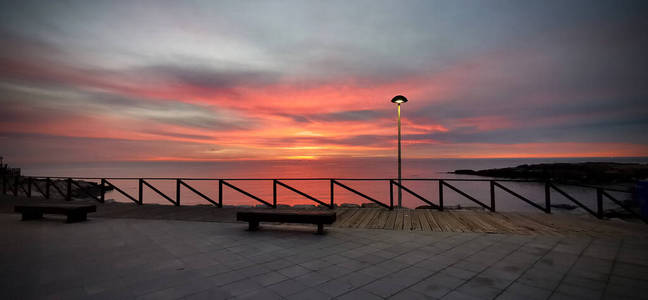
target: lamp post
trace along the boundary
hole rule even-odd
[[[397,104],[398,126],[398,186],[399,184],[398,191],[398,208],[402,207],[402,203],[401,174],[402,176],[401,167],[401,117],[400,108],[401,104],[407,102],[407,98],[401,95],[397,95],[390,101]]]

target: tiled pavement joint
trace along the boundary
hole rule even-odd
[[[412,284],[401,289],[395,293],[390,295],[391,296],[401,291],[417,284],[425,280],[446,269],[451,266],[448,266],[444,268],[439,270]],[[476,235],[476,236],[457,245],[453,246],[453,247],[442,252],[435,255],[440,255],[448,252],[462,245],[466,244],[479,238],[484,236],[480,235]],[[341,297],[354,291],[360,289],[386,277],[390,275],[385,275],[385,276],[378,278],[367,283],[365,285],[359,286],[340,295],[337,297]],[[492,246],[493,245],[489,245],[484,247],[485,248]],[[407,255],[407,253],[403,253],[402,255]]]
[[[585,252],[590,246],[594,240],[595,239],[591,238],[590,239],[587,245],[580,251],[578,256],[577,257],[567,270],[561,277],[559,283],[555,286],[550,295],[550,297],[553,297],[556,293],[560,286],[564,281],[567,276]]]
[[[497,294],[494,298],[497,298],[501,296],[507,289],[517,282],[518,279],[522,277],[530,270],[549,254],[560,244],[560,240],[556,241],[554,245],[541,256],[536,259],[532,265],[528,267],[518,276],[509,284]]]
[[[615,269],[617,263],[617,259],[619,255],[619,254],[623,247],[626,239],[622,239],[618,248],[614,256],[614,257],[610,271],[610,273],[608,274],[604,290],[603,291],[602,298],[603,296],[604,298],[607,293],[611,278],[614,273],[614,269]]]

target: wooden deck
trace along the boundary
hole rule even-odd
[[[391,211],[379,208],[337,208],[337,222],[332,225],[336,227],[382,229],[391,230],[404,230],[450,232],[510,233],[523,234],[566,235],[572,234],[599,235],[646,235],[643,231],[648,229],[648,225],[614,220],[601,220],[585,215],[570,215],[531,213],[497,212],[461,210],[449,211],[440,211],[428,209],[397,209]]]
[[[648,237],[648,224],[616,220],[600,220],[588,215],[571,215],[556,213],[552,214],[536,213],[492,212],[481,210],[462,210],[440,211],[428,209],[398,209],[390,210],[382,208],[337,208],[337,221],[331,226],[341,228],[358,228],[409,231],[503,233],[543,235],[586,235],[599,237],[604,236],[614,237],[619,236],[639,236]],[[145,204],[140,206],[130,203],[97,204],[97,212],[90,217],[160,219],[220,222],[236,222],[236,212],[246,209],[238,208],[218,208],[206,205],[177,207],[168,205]],[[19,198],[0,196],[0,212],[13,213],[13,205],[32,202],[34,199]]]

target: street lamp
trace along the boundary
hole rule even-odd
[[[401,95],[398,95],[391,99],[391,103],[396,103],[398,108],[397,107],[398,115],[398,186],[398,208],[402,207],[402,195],[401,184],[402,186],[401,179],[401,117],[400,108],[401,104],[407,102],[407,98]]]

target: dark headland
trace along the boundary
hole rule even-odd
[[[613,184],[634,182],[648,178],[648,164],[630,163],[598,162],[585,162],[581,163],[560,163],[526,164],[513,167],[479,170],[470,170],[464,169],[455,171],[450,173],[456,174],[484,176],[502,178],[550,181],[578,184]]]

